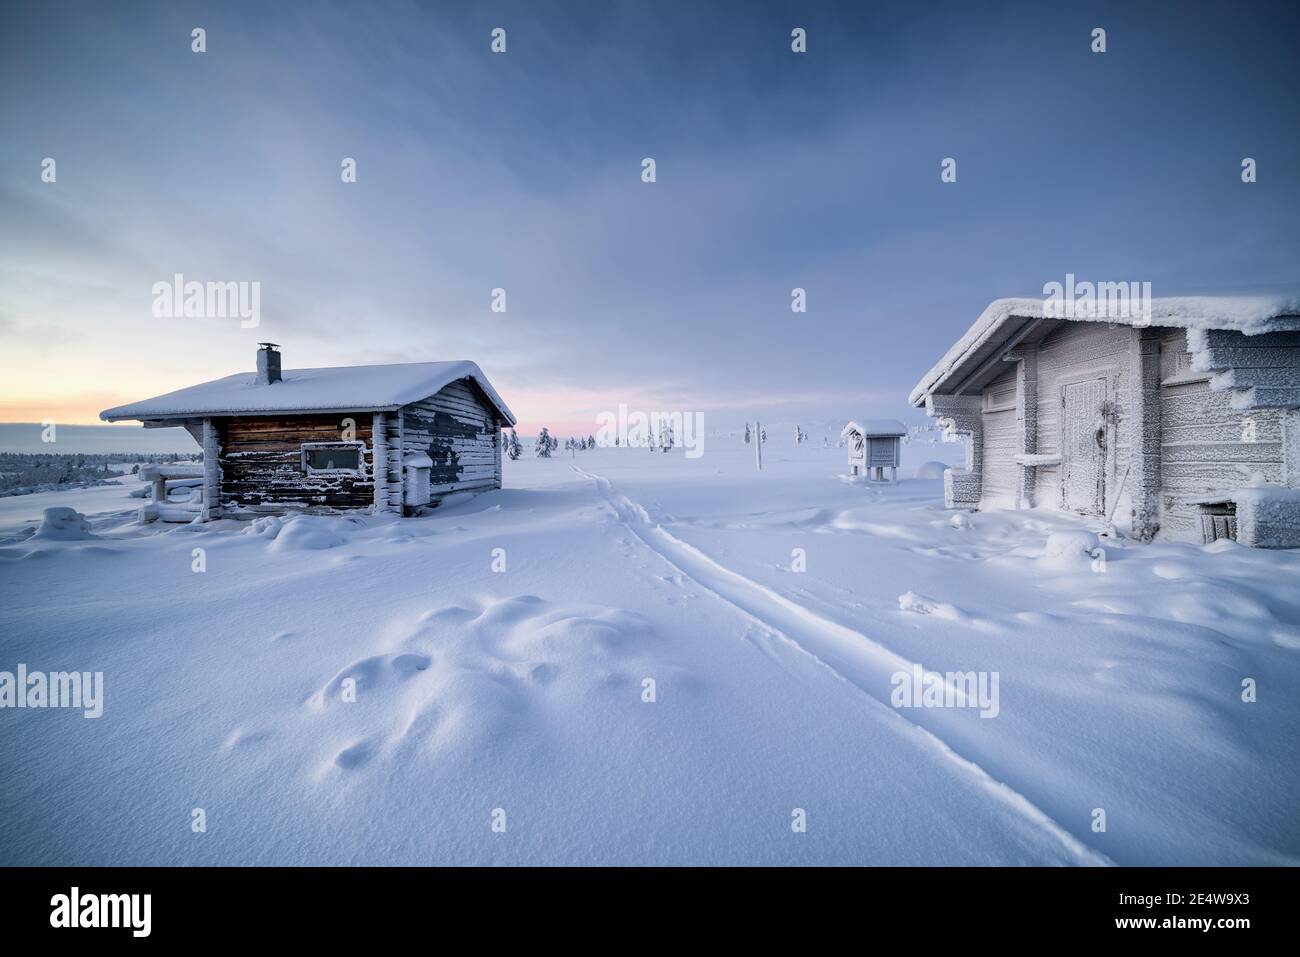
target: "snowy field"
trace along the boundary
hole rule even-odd
[[[505,490],[451,502],[425,518],[301,518],[191,525],[135,525],[130,476],[119,486],[0,499],[0,670],[103,671],[103,717],[56,709],[0,710],[0,864],[1292,864],[1300,862],[1300,553],[1101,540],[1105,563],[1086,553],[1088,526],[1047,511],[976,513],[964,521],[943,510],[941,480],[909,477],[922,460],[954,457],[957,447],[905,446],[905,479],[893,487],[845,482],[843,450],[769,443],[765,472],[754,472],[751,447],[708,444],[703,458],[614,448],[505,463]],[[997,675],[996,717],[968,708],[894,708],[893,676],[912,669]],[[48,506],[73,506],[90,517],[90,538],[32,537]],[[1257,681],[1258,701],[1242,702],[1242,679]],[[206,832],[191,829],[194,808],[205,813]],[[194,549],[203,549],[206,571],[193,571]]]

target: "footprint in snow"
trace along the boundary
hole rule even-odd
[[[393,658],[390,663],[391,667],[402,677],[408,677],[416,672],[423,671],[428,668],[432,660],[430,656],[416,653],[404,653]]]
[[[529,672],[529,678],[533,683],[545,686],[551,683],[559,673],[558,667],[549,663],[542,663],[533,667]]]
[[[242,750],[259,746],[264,743],[272,737],[271,732],[263,730],[259,731],[246,731],[242,729],[236,729],[226,740],[223,745],[224,750],[229,751]]]
[[[373,755],[376,749],[374,741],[370,739],[364,739],[345,748],[337,754],[334,761],[335,765],[345,770],[352,770],[366,763]]]
[[[377,655],[357,661],[340,671],[319,691],[306,700],[307,705],[317,709],[343,702],[345,689],[354,692],[359,700],[396,682],[402,682],[427,669],[433,660],[427,654],[403,653],[395,655]]]

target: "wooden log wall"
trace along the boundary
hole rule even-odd
[[[395,413],[386,416],[385,446],[387,457],[387,470],[389,510],[401,513],[403,508],[403,484],[404,480],[403,467],[403,416]]]
[[[372,445],[373,414],[368,412],[321,415],[285,415],[277,417],[236,417],[216,420],[220,450],[221,502],[258,510],[366,508],[374,504]],[[362,456],[363,469],[360,475],[307,475],[302,468],[301,448],[304,443],[348,441],[347,419],[354,423],[350,439],[366,444]]]
[[[433,463],[430,480],[433,499],[450,492],[501,487],[500,433],[494,411],[488,401],[470,380],[460,380],[449,385],[430,398],[405,406],[400,417],[403,428],[400,447],[406,452],[428,454]]]
[[[1197,500],[1214,494],[1227,494],[1248,484],[1257,471],[1270,483],[1283,482],[1283,441],[1282,412],[1274,409],[1241,410],[1232,408],[1230,391],[1211,391],[1208,374],[1193,373],[1184,331],[1170,329],[1161,342],[1160,420],[1161,424],[1160,470],[1161,515],[1159,536],[1199,543],[1201,539],[1200,510]]]

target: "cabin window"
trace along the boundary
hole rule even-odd
[[[302,445],[302,468],[305,474],[362,474],[362,454],[365,444],[352,442],[332,442],[330,443],[307,443]]]

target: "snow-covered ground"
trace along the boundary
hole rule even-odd
[[[425,518],[296,518],[186,526],[132,524],[131,476],[119,486],[0,499],[0,670],[103,671],[106,701],[98,720],[70,710],[0,709],[0,864],[689,863],[798,864],[1260,864],[1300,862],[1300,553],[1167,544],[1138,546],[1102,539],[1103,562],[1083,523],[1045,511],[976,513],[964,521],[943,510],[941,480],[907,478],[894,487],[845,482],[843,450],[771,442],[760,475],[748,447],[708,444],[702,458],[612,448],[506,464],[506,489],[451,502]],[[892,707],[893,676],[912,669],[997,675],[997,711]],[[90,539],[34,538],[44,507],[73,506],[90,517]],[[956,448],[912,443],[903,474]],[[1245,678],[1257,681],[1258,701],[1241,700]],[[206,814],[206,832],[191,829],[194,808]]]

